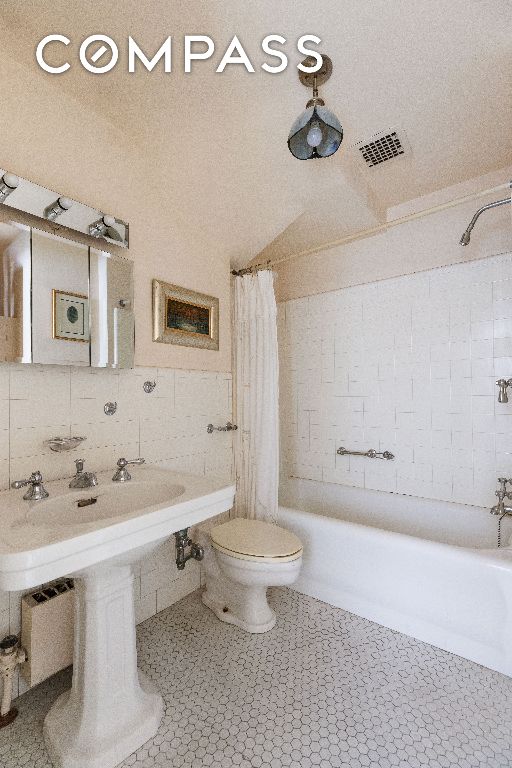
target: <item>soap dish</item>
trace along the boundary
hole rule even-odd
[[[74,449],[84,441],[85,441],[87,437],[76,436],[72,437],[54,437],[44,442],[52,451],[57,452],[68,451]]]

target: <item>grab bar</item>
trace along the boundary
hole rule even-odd
[[[396,457],[390,451],[379,452],[374,449],[370,449],[366,451],[355,451],[349,450],[343,447],[339,447],[336,452],[339,455],[347,455],[360,456],[369,458],[374,459],[379,459],[392,460]]]

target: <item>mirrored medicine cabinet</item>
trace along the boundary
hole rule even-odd
[[[18,223],[0,221],[0,362],[34,363],[119,368],[133,368],[134,356],[133,265],[128,259]]]

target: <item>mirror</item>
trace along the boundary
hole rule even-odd
[[[8,171],[0,169],[0,204],[57,223],[63,227],[80,232],[125,248],[129,248],[129,225],[122,220],[76,201],[18,176]]]
[[[121,368],[133,368],[134,360],[133,264],[124,258],[16,223],[0,223],[0,361]]]

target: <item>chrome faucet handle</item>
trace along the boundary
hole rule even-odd
[[[43,478],[41,472],[37,469],[28,479],[15,481],[10,484],[13,489],[19,489],[23,487],[30,486],[28,491],[24,494],[23,499],[26,500],[41,500],[49,497],[49,494],[43,486]]]
[[[145,463],[145,459],[140,457],[139,458],[132,460],[126,460],[125,458],[121,458],[117,461],[117,465],[119,468],[123,468],[127,466],[128,465],[141,465]]]
[[[499,387],[498,402],[501,403],[508,403],[508,399],[507,388],[512,386],[512,379],[507,379],[501,378],[496,381],[496,385]]]
[[[131,475],[126,468],[128,464],[129,465],[141,465],[145,463],[145,459],[141,457],[133,460],[128,460],[124,458],[120,458],[117,462],[117,470],[112,478],[113,482],[125,482],[131,480]]]
[[[500,500],[504,499],[507,494],[506,485],[510,481],[506,478],[501,477],[497,479],[500,486],[495,492],[495,494]]]

